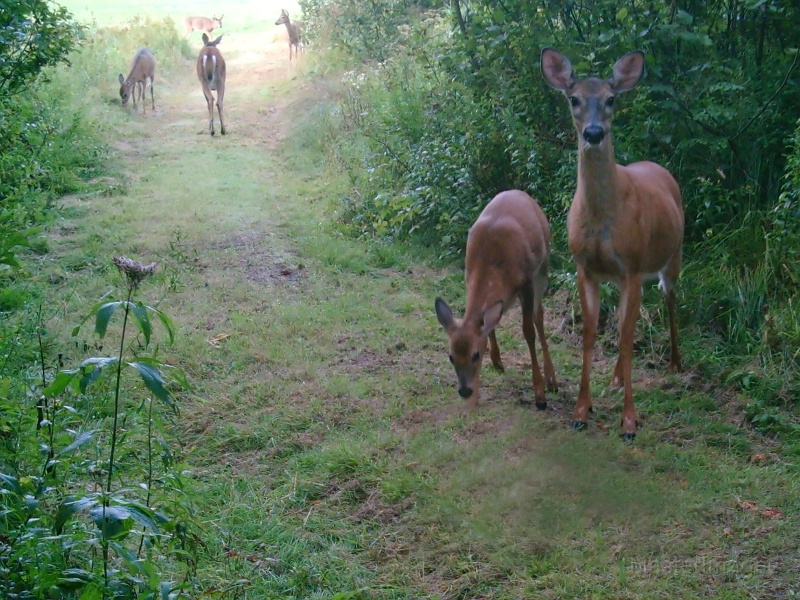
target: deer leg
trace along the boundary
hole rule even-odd
[[[151,83],[150,87],[151,91],[151,103],[153,111],[155,110],[154,101],[154,79],[151,79]]]
[[[220,124],[220,133],[225,136],[226,132],[223,117],[223,103],[225,87],[224,86],[224,81],[222,81],[218,84],[217,97],[217,108],[219,116]]]
[[[624,383],[624,404],[621,417],[621,422],[624,439],[631,440],[635,437],[637,428],[636,413],[633,402],[632,385],[632,361],[634,336],[641,302],[642,287],[642,277],[638,275],[630,275],[623,282],[620,302],[622,307],[620,329],[620,346],[618,363],[621,363],[622,378]]]
[[[488,336],[490,347],[490,355],[492,364],[499,372],[504,372],[504,366],[502,362],[501,357],[499,346],[496,339],[495,331],[493,329]]]
[[[207,107],[209,114],[209,123],[210,135],[213,136],[215,135],[214,122],[213,108],[214,104],[214,99],[212,94],[204,89],[204,93],[207,103]]]
[[[533,289],[524,291],[521,297],[523,333],[529,349],[531,360],[532,376],[536,408],[540,410],[545,410],[547,406],[547,402],[545,390],[545,383],[537,360],[535,343],[536,339],[536,327],[534,323],[535,314],[536,310]]]
[[[541,278],[534,279],[534,297],[535,307],[534,321],[542,348],[545,381],[548,390],[552,392],[557,392],[558,386],[554,368],[551,358],[547,341],[544,330],[544,314],[542,301],[548,284],[547,274],[545,270]]]
[[[573,414],[573,429],[582,430],[587,427],[588,417],[592,407],[590,385],[590,377],[593,349],[596,340],[599,315],[599,283],[586,275],[583,268],[579,266],[577,280],[582,309],[583,324],[582,347],[582,371],[578,399]]]
[[[681,371],[681,357],[678,345],[678,337],[675,312],[676,294],[672,288],[666,296],[669,324],[671,348],[670,357],[670,370],[677,372]]]
[[[667,306],[669,323],[670,337],[670,371],[681,371],[681,357],[678,345],[678,337],[676,321],[676,311],[675,307],[676,301],[675,284],[680,274],[681,254],[681,248],[677,252],[671,259],[662,273],[660,273],[660,287],[664,293]]]

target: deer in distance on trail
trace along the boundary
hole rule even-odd
[[[206,100],[209,114],[209,127],[211,136],[215,136],[214,117],[214,104],[216,103],[220,124],[220,131],[223,136],[226,132],[223,117],[223,103],[225,90],[226,70],[225,60],[217,47],[223,36],[221,35],[213,41],[210,41],[208,36],[205,32],[202,37],[204,45],[198,56],[196,67],[198,78],[201,82],[202,90]],[[217,91],[216,101],[211,91]]]
[[[292,56],[292,48],[294,47],[295,51],[294,54],[296,60],[298,57],[298,50],[305,52],[302,40],[302,23],[296,21],[292,23],[288,11],[282,8],[279,18],[276,20],[275,25],[285,25],[288,33],[289,54],[290,62],[291,64]]]
[[[210,19],[202,16],[189,16],[184,19],[186,34],[187,35],[195,31],[202,31],[210,34],[214,29],[222,27],[222,19],[224,18],[224,14],[219,17],[214,16]]]
[[[456,371],[459,395],[472,407],[477,406],[480,395],[480,372],[488,341],[492,364],[499,372],[504,370],[495,332],[503,314],[518,298],[521,304],[523,333],[530,352],[535,404],[541,411],[547,407],[545,386],[552,391],[557,390],[557,382],[544,331],[543,297],[548,287],[548,265],[550,250],[550,227],[545,215],[534,199],[521,190],[509,190],[500,193],[489,202],[470,229],[466,249],[466,307],[463,319],[456,319],[447,303],[438,297],[434,306],[437,319],[449,337],[449,359]],[[544,368],[544,379],[537,360],[535,344],[537,331],[542,349]]]
[[[145,94],[148,81],[150,85],[152,110],[154,110],[154,81],[156,62],[151,50],[147,48],[141,48],[135,54],[132,61],[130,72],[126,79],[121,73],[118,78],[120,85],[119,93],[121,98],[122,105],[126,106],[130,98],[132,98],[134,110],[136,112],[137,97],[141,99],[143,114],[146,114]]]
[[[622,437],[629,441],[635,437],[638,425],[632,392],[632,359],[635,330],[640,311],[643,279],[658,278],[660,287],[666,298],[670,336],[670,369],[678,371],[681,366],[675,312],[676,295],[675,288],[680,273],[684,227],[684,217],[681,192],[675,179],[665,168],[653,162],[643,161],[623,166],[616,163],[611,136],[611,128],[616,96],[635,87],[643,76],[645,61],[642,51],[631,52],[618,59],[608,80],[597,77],[577,78],[568,57],[551,48],[544,48],[541,54],[541,70],[548,85],[564,93],[570,105],[578,140],[578,164],[577,185],[567,222],[569,245],[577,266],[577,280],[583,319],[582,352],[582,371],[578,398],[573,415],[573,429],[585,430],[591,409],[590,376],[593,349],[596,340],[600,305],[600,283],[610,281],[620,288],[619,309],[619,355],[613,373],[612,386],[623,388],[624,403],[621,417]]]

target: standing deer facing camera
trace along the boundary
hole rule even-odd
[[[449,337],[449,358],[457,374],[459,395],[473,407],[477,405],[480,393],[480,371],[488,340],[492,365],[500,371],[504,370],[495,333],[504,311],[519,297],[521,303],[523,332],[531,356],[533,384],[536,408],[543,410],[547,407],[545,383],[550,390],[557,390],[556,378],[544,332],[542,298],[548,286],[548,270],[550,230],[546,217],[534,199],[521,190],[510,190],[498,194],[483,210],[469,232],[466,250],[466,309],[463,319],[457,320],[444,300],[437,298],[434,305],[437,318]],[[544,380],[537,360],[535,342],[537,331],[541,342],[544,365]]]
[[[151,51],[147,48],[142,48],[137,51],[133,58],[130,72],[126,80],[121,73],[118,79],[121,87],[119,91],[121,99],[122,105],[126,106],[130,98],[133,98],[134,111],[136,111],[137,95],[141,99],[143,111],[146,115],[145,95],[148,79],[150,83],[152,108],[154,111],[154,91],[155,59]]]
[[[288,11],[282,9],[279,18],[276,20],[275,25],[285,24],[289,37],[290,63],[292,59],[292,47],[295,47],[295,59],[297,59],[298,50],[304,51],[304,46],[302,40],[302,23],[298,22],[291,22]]]
[[[210,135],[215,136],[214,119],[214,105],[215,101],[212,91],[217,91],[216,105],[220,123],[220,131],[222,135],[226,134],[223,117],[223,102],[225,90],[226,70],[225,61],[217,47],[223,36],[220,36],[211,42],[205,32],[202,37],[204,45],[198,57],[196,68],[197,72],[207,104],[209,115]]]
[[[675,286],[680,272],[684,224],[681,192],[673,176],[660,165],[650,162],[638,162],[625,166],[616,164],[611,137],[611,126],[615,96],[636,86],[644,72],[644,54],[639,51],[628,53],[616,62],[610,79],[591,77],[580,79],[575,77],[570,61],[555,49],[545,48],[541,55],[541,69],[547,84],[567,95],[578,136],[578,166],[577,187],[568,217],[568,242],[577,266],[577,280],[583,315],[583,365],[578,399],[573,415],[573,429],[585,429],[591,408],[590,375],[593,348],[596,340],[600,303],[600,282],[614,282],[620,289],[619,313],[620,331],[619,353],[611,385],[624,388],[624,404],[621,419],[623,438],[629,440],[635,438],[637,423],[632,394],[632,356],[635,329],[640,310],[643,278],[658,277],[667,303],[671,344],[670,369],[679,370],[681,365],[675,315]]]

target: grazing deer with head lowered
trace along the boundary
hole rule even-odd
[[[282,9],[279,18],[276,20],[275,25],[285,24],[289,37],[290,63],[292,59],[292,47],[295,47],[295,59],[297,59],[298,50],[304,51],[304,46],[302,40],[302,23],[298,22],[291,22],[288,11]]]
[[[214,107],[215,101],[212,91],[217,91],[216,105],[220,123],[220,131],[222,135],[226,134],[223,117],[223,102],[225,90],[226,70],[225,61],[217,46],[223,35],[210,42],[208,36],[205,32],[202,37],[204,45],[197,59],[197,73],[208,106],[210,134],[215,136],[214,119]]]
[[[550,228],[544,213],[533,198],[518,189],[499,193],[484,209],[469,231],[466,250],[466,309],[463,319],[457,320],[444,300],[437,298],[434,305],[437,318],[449,337],[449,358],[456,371],[459,395],[473,407],[477,405],[480,393],[480,373],[488,339],[492,364],[497,370],[504,370],[495,334],[495,330],[504,312],[519,298],[522,310],[523,333],[530,352],[535,403],[538,409],[543,410],[547,407],[545,388],[556,391],[557,383],[544,332],[542,298],[548,286],[548,271]],[[544,366],[544,380],[537,360],[535,342],[537,331],[541,342]]]
[[[600,282],[612,281],[620,288],[619,315],[619,353],[611,385],[624,388],[624,404],[621,419],[623,438],[630,440],[636,435],[637,423],[632,394],[632,358],[635,329],[640,310],[643,278],[658,277],[667,303],[671,345],[670,368],[679,371],[681,362],[678,346],[675,312],[675,286],[680,273],[684,224],[681,192],[676,181],[666,169],[652,162],[638,162],[625,166],[616,164],[611,135],[611,126],[615,96],[636,86],[644,72],[644,54],[639,51],[628,53],[614,64],[612,78],[576,78],[569,60],[555,49],[545,48],[541,55],[541,69],[547,84],[567,95],[578,136],[578,168],[577,187],[568,218],[568,242],[577,265],[577,280],[583,315],[583,363],[579,394],[573,417],[573,429],[585,429],[591,408],[590,375],[593,348],[596,338],[600,304]]]
[[[210,34],[214,29],[222,27],[222,19],[224,18],[224,14],[219,17],[214,16],[210,19],[202,16],[194,16],[186,17],[184,21],[186,32],[186,36],[194,31],[203,31]]]
[[[120,94],[122,105],[126,106],[130,98],[133,98],[134,111],[136,111],[137,97],[141,99],[143,111],[146,115],[145,94],[148,80],[150,84],[152,109],[154,110],[154,91],[155,59],[151,51],[147,48],[142,48],[137,51],[133,58],[131,68],[127,79],[121,74],[119,74]]]

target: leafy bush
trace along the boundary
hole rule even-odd
[[[165,313],[134,300],[134,294],[151,269],[123,258],[115,260],[128,281],[125,300],[103,302],[89,312],[100,340],[106,336],[114,313],[123,314],[116,356],[88,357],[75,369],[60,370],[54,377],[46,361],[47,345],[54,345],[38,323],[38,347],[13,348],[5,342],[2,352],[9,357],[0,376],[5,391],[0,408],[0,442],[4,447],[0,460],[0,583],[7,598],[82,597],[168,597],[186,586],[196,564],[195,521],[192,511],[190,480],[184,475],[173,433],[177,404],[162,375],[168,367],[146,352],[154,347],[152,315],[159,319],[172,341],[175,329]],[[123,365],[138,373],[147,393],[136,392],[123,376]],[[139,346],[134,356],[126,356],[126,338],[133,323],[138,329]],[[39,369],[18,369],[33,352],[40,357]],[[172,369],[174,381],[182,381]]]

